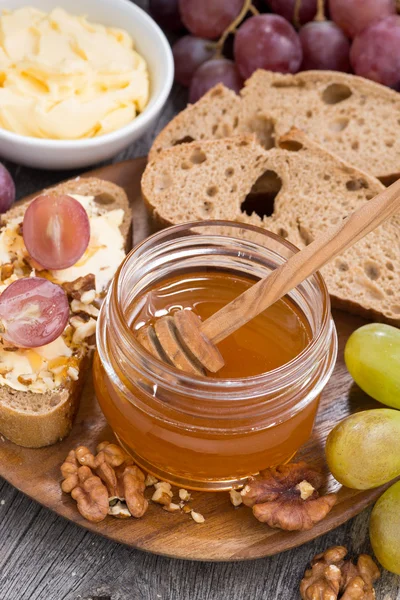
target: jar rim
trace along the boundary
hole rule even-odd
[[[330,302],[329,294],[324,280],[319,271],[311,276],[317,284],[317,288],[322,299],[322,316],[318,331],[313,334],[312,339],[300,353],[288,362],[275,369],[254,376],[238,378],[212,378],[205,376],[188,374],[157,359],[144,348],[133,333],[124,317],[120,301],[121,285],[121,278],[125,267],[139,253],[162,242],[166,238],[182,232],[192,230],[198,227],[225,227],[243,229],[254,232],[275,241],[294,253],[300,251],[295,245],[272,232],[251,224],[219,220],[213,221],[196,221],[172,226],[157,232],[136,245],[126,257],[120,266],[110,287],[107,298],[114,294],[117,301],[112,303],[118,315],[119,324],[122,328],[124,337],[129,341],[130,351],[138,356],[145,355],[147,368],[145,375],[159,373],[163,374],[160,380],[164,386],[168,377],[179,378],[179,382],[185,387],[189,386],[204,390],[207,396],[220,393],[227,390],[239,392],[247,387],[260,386],[267,386],[272,391],[279,386],[279,382],[296,372],[305,363],[312,363],[313,359],[326,338],[326,334],[330,332],[331,327]],[[230,236],[233,240],[242,241],[240,237]],[[254,242],[262,250],[262,245]],[[211,234],[216,237],[222,234]]]

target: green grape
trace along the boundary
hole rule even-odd
[[[377,487],[390,481],[400,475],[400,412],[395,410],[382,408],[373,410],[365,411],[352,415],[340,422],[329,434],[326,444],[326,456],[329,467],[333,475],[341,484],[354,489],[369,489]]]
[[[380,498],[375,505],[371,515],[370,526],[370,539],[375,554],[378,560],[384,568],[400,576],[400,482],[397,482],[388,489]]]
[[[346,365],[351,375],[360,388],[373,398],[386,405],[400,409],[400,330],[388,325],[375,323],[366,325],[356,330],[347,341],[344,354]]]

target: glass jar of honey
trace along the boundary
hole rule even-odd
[[[138,245],[126,258],[115,277],[102,306],[98,322],[94,377],[96,395],[105,416],[120,442],[142,468],[161,479],[186,488],[216,491],[238,485],[247,477],[267,467],[287,462],[307,440],[311,433],[321,393],[333,370],[337,352],[336,331],[331,317],[329,296],[323,278],[317,273],[218,345],[226,365],[217,373],[206,377],[189,375],[153,357],[137,341],[137,330],[155,319],[179,309],[193,310],[204,320],[279,265],[297,250],[293,245],[273,234],[249,225],[213,221],[175,226],[159,232]]]

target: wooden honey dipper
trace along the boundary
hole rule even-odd
[[[352,214],[338,226],[330,229],[269,274],[210,317],[204,322],[190,310],[179,310],[172,315],[164,316],[156,320],[154,325],[142,327],[138,333],[138,340],[152,355],[188,373],[205,375],[206,370],[216,372],[224,366],[224,359],[215,345],[221,341],[276,302],[332,259],[349,248],[395,213],[400,207],[400,180],[398,180]]]

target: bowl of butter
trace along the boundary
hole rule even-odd
[[[30,0],[4,0],[0,9],[0,156],[24,165],[47,169],[67,169],[88,166],[112,157],[143,135],[157,117],[168,97],[173,82],[173,59],[169,44],[160,28],[144,11],[129,0]]]

